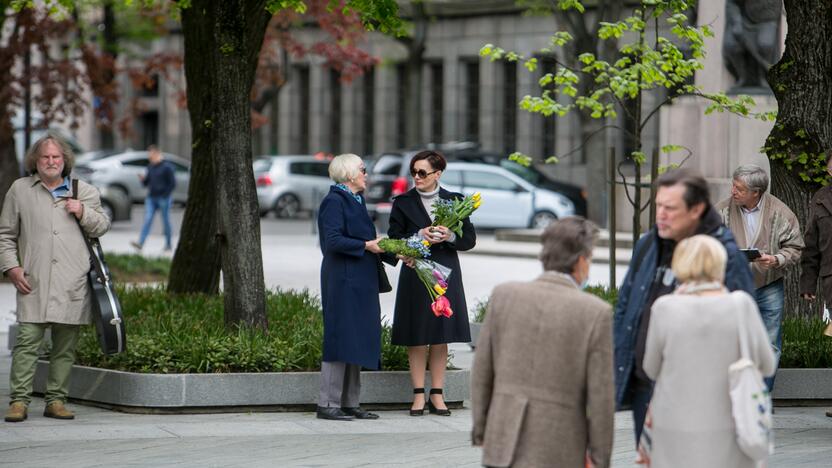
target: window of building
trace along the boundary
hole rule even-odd
[[[371,154],[374,149],[374,140],[375,135],[374,128],[375,106],[375,68],[370,68],[363,77],[363,129],[362,133],[363,143],[363,149],[365,154]]]
[[[431,125],[430,129],[431,140],[436,143],[441,143],[443,139],[444,111],[444,68],[442,62],[435,62],[430,65],[430,105]]]
[[[140,95],[144,97],[154,97],[158,96],[159,92],[159,78],[158,74],[153,74],[148,77],[148,81],[142,84],[140,91]]]
[[[538,116],[541,121],[541,156],[544,160],[549,157],[556,155],[557,127],[557,120],[559,117],[555,114],[547,117],[542,115]],[[542,77],[550,73],[554,75],[557,71],[555,58],[550,56],[543,56],[538,58]],[[548,90],[553,100],[557,97],[554,91],[557,87],[553,83],[540,89],[541,95]],[[574,157],[578,158],[577,153]]]
[[[407,94],[409,87],[409,82],[406,64],[402,63],[396,66],[396,94],[397,98],[396,117],[396,144],[398,148],[404,148],[406,145],[406,124],[408,116],[406,114],[406,104]]]
[[[296,152],[304,154],[309,152],[310,120],[311,93],[310,86],[310,73],[309,66],[305,64],[294,65],[295,71],[295,83],[298,88],[298,97],[297,101],[298,109],[297,116],[298,114],[297,145]]]
[[[151,145],[157,145],[159,142],[159,115],[158,111],[149,111],[141,114],[139,121],[139,148],[146,148]]]
[[[508,61],[504,63],[504,71],[503,76],[504,90],[503,94],[504,100],[503,120],[502,124],[503,134],[503,150],[505,154],[510,154],[514,152],[516,147],[516,137],[517,115],[518,104],[517,99],[517,63]]]
[[[340,73],[333,69],[329,69],[330,95],[330,116],[329,120],[330,126],[329,138],[330,136],[329,149],[334,155],[340,153],[342,129],[342,118],[341,114],[342,106],[342,88],[340,80]]]
[[[462,138],[467,141],[479,142],[479,121],[480,109],[479,100],[480,94],[479,71],[479,60],[467,58],[462,60],[463,75],[462,94],[464,100],[462,110],[462,115],[463,131]]]

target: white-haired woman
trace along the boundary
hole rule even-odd
[[[656,383],[650,405],[652,440],[651,467],[755,467],[755,462],[744,454],[737,445],[729,393],[729,366],[740,358],[739,334],[744,332],[748,340],[750,357],[764,376],[774,373],[774,358],[767,334],[754,299],[744,291],[728,292],[723,285],[727,254],[721,243],[708,235],[696,235],[680,242],[674,252],[671,268],[680,284],[675,293],[658,298],[652,308],[643,366],[646,373]],[[746,324],[741,331],[739,324],[741,320]]]
[[[334,158],[329,165],[329,175],[335,183],[320,205],[318,219],[320,245],[323,256],[321,271],[321,293],[324,323],[323,351],[320,394],[317,412],[317,418],[334,420],[365,419],[377,419],[378,415],[361,410],[359,404],[361,368],[378,369],[380,365],[381,337],[379,294],[379,247],[374,225],[367,212],[364,198],[359,194],[366,189],[366,169],[361,158],[353,154],[343,154]]]

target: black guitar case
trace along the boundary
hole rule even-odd
[[[78,223],[90,254],[91,267],[88,275],[88,279],[92,292],[92,313],[96,328],[100,346],[103,353],[109,355],[121,353],[126,350],[126,337],[121,306],[115,291],[99,240],[95,238],[89,238]],[[78,180],[72,179],[72,198],[77,198],[78,192]]]

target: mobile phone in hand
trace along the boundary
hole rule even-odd
[[[739,250],[745,254],[748,261],[753,261],[761,257],[762,255],[759,249],[754,248],[751,248],[747,249],[741,249]]]

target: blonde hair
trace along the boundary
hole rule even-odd
[[[336,156],[330,163],[328,170],[330,178],[337,183],[344,183],[357,176],[360,170],[361,165],[363,161],[359,156],[349,153]]]
[[[680,241],[674,251],[671,266],[673,272],[680,283],[695,282],[724,282],[727,258],[727,251],[720,242],[708,235],[696,235]]]
[[[37,172],[37,161],[41,155],[41,149],[46,142],[51,142],[60,148],[63,156],[64,167],[61,176],[66,178],[71,172],[74,166],[75,156],[69,144],[57,133],[50,130],[42,137],[35,142],[28,150],[24,158],[24,168],[27,173],[34,174]]]

